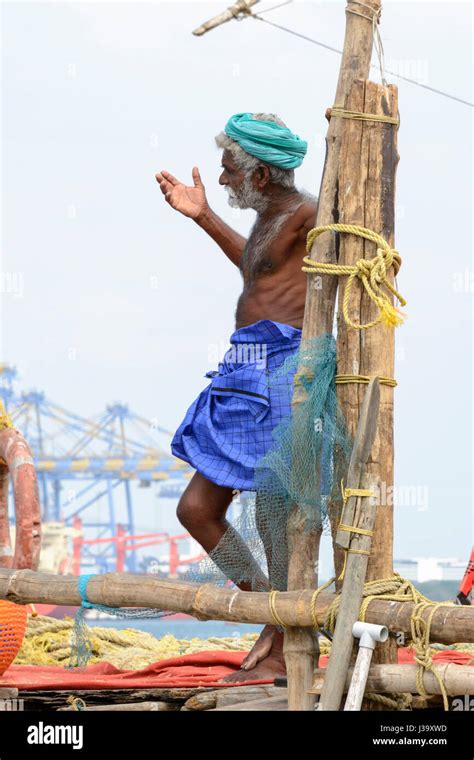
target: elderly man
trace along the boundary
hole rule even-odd
[[[294,183],[294,169],[302,163],[308,144],[291,132],[279,118],[272,114],[238,113],[230,118],[223,132],[216,137],[217,146],[223,150],[220,184],[226,189],[230,206],[257,211],[257,216],[247,239],[237,233],[210,209],[198,168],[192,168],[193,186],[187,186],[164,169],[155,176],[169,206],[193,220],[213,239],[242,274],[243,288],[236,308],[236,329],[230,339],[231,346],[216,372],[207,373],[212,380],[189,409],[172,442],[173,454],[189,463],[197,470],[180,500],[177,513],[181,523],[208,553],[212,553],[230,527],[225,517],[235,490],[254,490],[254,471],[257,463],[272,444],[271,432],[284,416],[290,414],[291,387],[288,383],[286,394],[273,395],[267,379],[299,346],[305,305],[306,277],[301,270],[308,230],[314,226],[317,205],[314,197],[297,189]],[[224,680],[240,681],[272,678],[285,672],[282,648],[282,633],[274,626],[265,626],[255,646],[242,663],[241,671]],[[258,573],[250,580],[233,579],[243,591],[266,587]]]

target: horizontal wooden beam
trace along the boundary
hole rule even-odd
[[[375,693],[408,693],[417,694],[416,677],[418,666],[414,664],[404,664],[400,665],[388,664],[371,665],[365,691]],[[474,666],[458,665],[451,663],[440,663],[433,666],[444,682],[448,696],[469,695],[474,693]],[[426,671],[423,678],[423,683],[428,694],[441,694],[439,683],[433,672]],[[316,669],[313,686],[311,693],[320,695],[326,674],[324,669]],[[346,679],[345,689],[347,693],[353,672],[351,668]]]
[[[264,592],[243,592],[236,588],[225,589],[212,585],[160,579],[153,576],[121,573],[111,573],[93,576],[88,583],[88,599],[93,603],[117,607],[140,607],[186,613],[200,620],[220,620],[256,624],[275,623],[269,605],[269,594]],[[67,606],[79,606],[81,602],[76,576],[51,574],[25,570],[0,569],[0,599],[23,604],[52,604]],[[431,640],[439,643],[474,642],[474,607],[455,605],[451,607],[441,607],[434,613],[431,628]],[[367,607],[366,622],[386,625],[401,641],[410,633],[410,620],[414,607],[413,602],[401,602],[374,600]],[[311,602],[315,590],[305,589],[278,593],[276,600],[276,612],[286,625],[297,627],[312,627]],[[323,593],[318,596],[315,613],[319,625],[323,625],[329,605],[334,601],[335,594]],[[428,609],[422,614],[426,619],[432,610]]]

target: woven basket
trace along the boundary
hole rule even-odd
[[[28,609],[27,605],[19,605],[6,601],[0,600],[0,676],[6,671],[16,657],[22,644],[26,628]]]

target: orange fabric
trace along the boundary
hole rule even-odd
[[[20,689],[119,689],[152,687],[159,688],[211,686],[221,686],[217,680],[237,670],[246,652],[208,651],[158,661],[140,670],[122,671],[106,662],[89,665],[84,671],[69,670],[59,666],[44,666],[12,665],[0,679],[0,687],[10,685]],[[272,683],[268,680],[249,681],[249,683]]]
[[[43,666],[11,665],[0,679],[0,687],[15,687],[19,689],[51,689],[60,690],[71,689],[162,688],[185,687],[218,687],[227,685],[217,682],[221,678],[237,670],[246,652],[208,651],[159,661],[140,670],[122,671],[107,662],[90,665],[82,672],[72,671],[59,666]],[[447,650],[434,655],[434,661],[466,664],[474,658],[469,654]],[[399,649],[399,663],[413,663],[413,653],[409,648]],[[270,679],[245,681],[249,684],[273,683]],[[320,667],[326,667],[328,657],[320,657]]]
[[[26,627],[28,608],[23,605],[19,605],[6,601],[0,600],[0,676],[4,673],[14,660],[17,655],[24,637]]]

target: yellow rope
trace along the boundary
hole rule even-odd
[[[412,706],[413,697],[410,693],[394,694],[392,699],[385,695],[374,693],[364,693],[364,698],[381,704],[395,710],[406,710]]]
[[[269,606],[272,617],[276,624],[284,628],[287,627],[278,614],[276,610],[276,597],[279,591],[273,590],[269,592]]]
[[[411,601],[416,604],[411,617],[411,645],[415,651],[415,662],[418,666],[416,677],[416,684],[418,692],[425,701],[433,697],[426,692],[423,680],[425,671],[431,671],[438,681],[445,711],[449,709],[447,691],[442,677],[433,665],[430,643],[430,633],[433,617],[437,610],[444,606],[453,607],[454,604],[447,602],[433,602],[422,595],[410,581],[402,578],[396,571],[392,577],[370,581],[364,584],[363,599],[359,614],[359,620],[364,621],[369,604],[374,600],[382,600],[406,602]],[[407,709],[411,704],[413,697],[409,694],[393,695],[395,699],[377,694],[365,694],[366,698],[396,709]],[[342,595],[338,593],[328,609],[324,626],[327,631],[334,632]],[[336,578],[334,577],[313,592],[310,604],[310,609],[314,628],[321,631],[316,612],[316,605],[319,594],[333,583]],[[272,590],[269,595],[269,605],[272,616],[276,624],[284,628],[288,627],[277,613],[275,604],[278,591]],[[348,549],[345,553],[344,567],[340,577],[343,578],[348,553],[369,555],[369,551]],[[423,613],[431,609],[427,618],[423,618]]]
[[[310,611],[314,627],[319,631],[321,630],[317,620],[316,608],[316,604],[318,597],[321,592],[327,588],[335,581],[335,577],[315,590],[312,596],[310,604]]]
[[[90,629],[93,653],[91,662],[107,661],[121,669],[141,669],[159,660],[204,651],[215,651],[224,650],[249,652],[259,636],[256,634],[245,634],[239,638],[231,637],[210,637],[206,639],[194,638],[190,640],[176,638],[168,634],[157,638],[146,632],[130,629],[117,629],[94,627]],[[20,651],[14,664],[45,665],[65,665],[70,662],[71,648],[71,634],[74,622],[72,619],[58,620],[39,615],[35,618],[28,616],[27,628]]]
[[[359,555],[370,556],[371,551],[367,550],[360,550],[348,548],[344,548],[344,561],[342,570],[337,580],[341,582],[344,580],[346,569],[348,557],[349,554],[357,554]]]
[[[368,489],[352,488],[354,489],[344,487],[343,480],[341,480],[341,491],[343,503],[341,518],[338,529],[346,532],[373,537],[375,531],[358,527],[357,527],[343,523],[342,519],[346,503],[350,497],[354,496],[367,497],[375,496],[374,492]],[[342,571],[337,581],[343,581],[345,574],[348,556],[348,554],[357,554],[366,556],[370,556],[370,550],[353,549],[349,547],[344,548],[344,561]]]
[[[403,322],[405,316],[393,306],[389,296],[380,286],[384,286],[390,293],[394,295],[402,306],[407,304],[399,292],[392,286],[387,277],[387,272],[392,265],[396,275],[401,263],[401,259],[397,251],[391,248],[382,236],[366,228],[357,225],[339,224],[330,224],[314,228],[307,233],[307,253],[310,254],[314,241],[318,236],[327,231],[336,231],[355,235],[373,241],[377,246],[377,253],[373,259],[359,259],[353,266],[313,261],[309,256],[305,256],[303,260],[306,265],[301,269],[308,273],[319,273],[331,275],[348,275],[343,298],[343,315],[347,324],[356,329],[367,329],[381,323],[391,327],[397,326]],[[365,324],[356,323],[351,320],[348,313],[350,296],[353,283],[356,277],[360,279],[369,297],[379,309],[379,316],[374,320]]]
[[[358,528],[353,526],[342,524],[340,523],[338,527],[338,531],[340,530],[352,533],[368,536],[372,537],[374,534],[373,530]],[[372,495],[370,491],[367,495]]]
[[[11,419],[5,409],[1,400],[0,402],[0,430],[7,428],[12,428],[13,426]]]
[[[0,431],[1,431],[7,428],[12,428],[14,427],[11,419],[5,409],[2,401],[0,399]],[[0,464],[7,466],[7,462],[4,459],[0,457]]]
[[[320,627],[317,619],[316,608],[317,600],[321,592],[328,588],[335,580],[335,577],[316,589],[312,595],[310,603],[310,612],[313,624],[313,627],[320,631]],[[283,628],[287,628],[288,626],[279,615],[276,610],[276,597],[279,592],[276,590],[271,590],[269,596],[269,606],[272,617],[275,623]]]
[[[369,376],[350,374],[336,374],[335,379],[335,384],[346,384],[353,383],[368,384],[372,378]],[[294,385],[302,385],[303,379],[310,383],[314,380],[315,376],[313,372],[309,371],[304,371],[295,373],[294,378]],[[397,381],[393,378],[382,376],[378,376],[379,384],[391,387],[397,387]]]
[[[445,711],[449,710],[448,698],[446,689],[443,679],[437,670],[433,668],[433,664],[432,655],[430,649],[430,632],[432,620],[435,613],[442,603],[435,606],[430,600],[419,601],[411,617],[411,634],[415,652],[415,661],[418,666],[416,677],[416,682],[418,691],[421,696],[426,699],[432,698],[426,691],[424,687],[423,679],[425,671],[431,671],[438,682],[442,696]],[[432,607],[427,619],[423,619],[423,613]]]
[[[338,374],[335,378],[336,384],[342,384],[355,383],[368,384],[372,378],[369,376],[358,375],[344,374]],[[383,376],[379,376],[378,378],[380,385],[386,385],[392,387],[397,387],[397,382],[395,379]]]
[[[367,489],[351,488],[345,488],[342,479],[341,481],[341,492],[344,506],[349,498],[356,496],[366,497],[375,496],[374,492]]]
[[[362,112],[347,110],[341,107],[334,105],[331,109],[331,118],[334,117],[332,116],[356,120],[379,122],[397,125],[399,125],[399,118],[384,115],[372,114]]]
[[[353,554],[357,554],[361,555],[370,556],[370,553],[372,553],[368,550],[361,550],[351,549],[347,549],[347,553]]]

